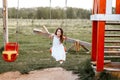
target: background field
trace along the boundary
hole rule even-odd
[[[74,48],[73,50],[69,50],[67,54],[67,60],[61,65],[53,59],[50,55],[49,49],[52,45],[51,46],[52,41],[51,40],[40,35],[37,35],[33,33],[33,29],[35,28],[42,29],[42,26],[45,25],[51,33],[55,33],[54,32],[57,27],[62,27],[64,31],[64,34],[69,37],[78,39],[92,43],[91,42],[92,29],[91,26],[91,21],[86,19],[58,19],[60,20],[54,19],[51,20],[47,19],[46,20],[40,19],[33,20],[31,19],[18,19],[18,27],[17,24],[17,20],[15,19],[9,19],[9,25],[8,23],[9,29],[9,41],[12,42],[18,42],[20,46],[19,52],[19,56],[17,60],[15,62],[11,63],[5,62],[2,58],[0,53],[0,73],[6,72],[9,71],[19,71],[22,73],[28,73],[29,71],[39,69],[51,67],[58,67],[60,66],[68,70],[70,70],[77,71],[82,62],[83,62],[88,59],[90,59],[90,54],[88,54],[81,48],[82,49],[78,52],[74,51]],[[0,19],[0,47],[2,51],[3,45],[3,37],[2,28],[3,30],[2,23],[2,19]],[[68,49],[71,44],[64,42],[64,44]],[[105,28],[114,28],[111,26],[107,27]],[[15,34],[15,33],[17,29],[19,33]],[[119,28],[119,26],[116,26],[116,28]]]
[[[39,35],[34,34],[33,31],[34,28],[42,29],[42,26],[45,25],[51,33],[55,33],[54,32],[56,28],[61,26],[64,30],[66,36],[67,35],[69,37],[75,38],[91,42],[91,22],[88,20],[81,20],[77,19],[73,20],[40,20],[22,19],[17,20],[19,21],[17,29],[16,29],[17,21],[14,19],[10,19],[9,22],[9,41],[12,42],[16,42],[16,38],[19,44],[20,44],[19,55],[18,59],[15,62],[11,63],[4,62],[2,59],[2,57],[0,57],[0,68],[1,68],[0,72],[2,72],[14,70],[18,70],[22,72],[26,71],[26,72],[31,70],[44,68],[49,67],[54,67],[59,66],[59,63],[55,62],[54,59],[51,58],[50,54],[49,49],[52,45],[51,46],[52,41],[49,39]],[[86,59],[91,57],[90,56],[90,55],[85,53],[85,51],[83,50],[79,51],[81,52],[69,51],[67,54],[67,59],[65,63],[61,66],[67,69],[73,69],[77,68],[77,65],[79,65],[81,61]],[[3,43],[2,28],[2,19],[0,22],[1,23],[0,28],[0,34],[1,38],[0,39],[0,47],[3,47]],[[66,46],[72,45],[68,43],[64,43],[65,47]],[[19,30],[19,33],[17,34],[14,33],[16,32],[14,31]]]

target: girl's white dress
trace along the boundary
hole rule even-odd
[[[65,61],[66,60],[66,56],[63,44],[60,42],[60,38],[59,38],[55,35],[54,34],[53,39],[52,52],[52,56],[57,60],[55,61],[64,60]]]

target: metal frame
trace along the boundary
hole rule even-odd
[[[120,21],[120,14],[109,14],[111,15],[107,14],[94,14],[96,15],[91,15],[91,20],[94,21]]]
[[[120,21],[120,0],[116,0],[116,14],[112,14],[112,0],[94,0],[93,11],[92,15],[93,14],[92,16],[91,14],[92,26],[92,52],[91,57],[92,61],[96,61],[97,62],[96,67],[96,71],[99,72],[103,71],[104,67],[104,45],[105,39],[104,41],[105,31],[105,25],[106,21]]]
[[[96,69],[98,72],[103,71],[104,67],[104,40],[105,26],[105,21],[96,21],[98,20],[92,22],[93,29],[92,27],[93,34],[92,32],[92,54],[91,55],[92,61],[96,61],[97,63],[97,69]],[[105,14],[106,12],[106,0],[94,0],[94,1],[93,9],[93,15],[96,14]],[[98,5],[96,6],[94,6],[94,5]]]

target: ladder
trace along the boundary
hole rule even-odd
[[[120,58],[120,25],[119,27],[120,23],[119,25],[120,22],[106,22],[106,26],[107,24],[105,31],[105,44],[106,46],[104,48],[104,54],[105,52],[104,56],[105,54],[104,58]],[[108,27],[113,26],[110,28]]]
[[[94,0],[92,13],[91,17],[92,23],[92,49],[91,60],[96,63],[96,67],[95,67],[97,72],[100,72],[104,70],[104,69],[108,70],[108,68],[106,68],[104,62],[105,64],[105,57],[110,58],[119,58],[120,56],[120,26],[119,28],[115,25],[120,25],[120,0],[116,0],[116,5],[115,14],[112,14],[112,1],[114,0]],[[109,67],[113,69],[115,68],[111,67],[112,66],[115,65],[114,66],[119,69],[117,70],[120,71],[120,67],[117,67],[116,66],[116,64],[119,66],[120,66],[120,63],[119,63],[114,64],[114,62],[111,62],[108,64],[112,65],[107,67]],[[108,26],[107,28],[107,25],[114,25],[114,27],[112,28]]]

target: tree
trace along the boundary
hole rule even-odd
[[[17,18],[17,14],[18,16],[18,18],[29,19],[34,19],[32,18],[41,19],[50,19],[50,8],[48,7],[39,7],[37,8],[21,8],[18,10],[15,8],[9,8],[8,11],[8,17],[11,18]],[[91,14],[91,10],[87,10],[79,8],[75,8],[69,7],[65,10],[62,8],[57,7],[55,8],[51,8],[51,14],[52,12],[51,17],[53,19],[66,19],[64,18],[71,19],[89,19]],[[2,8],[0,11],[1,13],[0,12],[0,17],[2,17]]]
[[[71,19],[75,19],[77,17],[76,14],[75,10],[74,9],[70,7],[69,9],[68,7],[66,12],[67,18]]]
[[[13,8],[8,8],[8,18],[16,18],[17,16],[17,9]]]

